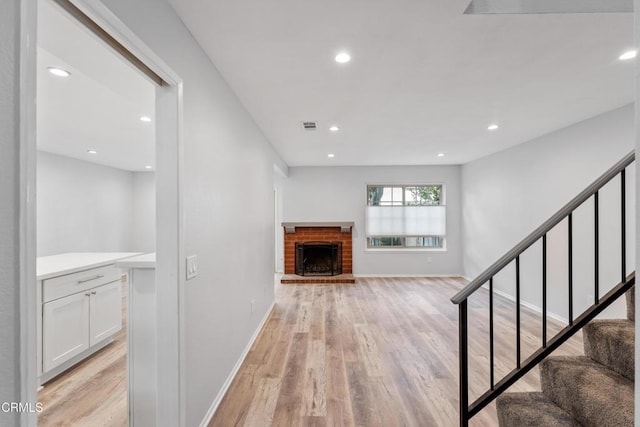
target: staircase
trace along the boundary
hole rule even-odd
[[[593,320],[583,328],[584,356],[549,357],[540,362],[541,392],[517,393],[505,393],[496,399],[500,427],[542,426],[547,427],[574,426],[603,426],[630,427],[634,425],[634,316],[635,286],[626,293],[627,307],[627,319]]]
[[[634,376],[634,302],[635,269],[627,264],[627,247],[637,239],[627,234],[627,201],[626,170],[635,160],[635,153],[631,152],[613,166],[450,299],[458,307],[460,394],[460,427],[467,427],[471,419],[497,398],[499,425],[524,427],[533,426],[575,426],[616,427],[633,426]],[[475,378],[477,388],[478,371],[470,373],[469,356],[468,299],[484,285],[489,291],[489,356],[486,360],[489,372],[488,384],[485,392],[470,403],[469,396],[469,378]],[[567,311],[568,326],[548,337],[547,318],[548,293],[548,235],[561,222],[566,223]],[[502,377],[496,377],[496,371],[493,305],[494,279],[499,273],[501,282],[511,280],[515,291],[515,367]],[[521,314],[522,262],[527,270],[540,268],[539,283],[527,282],[527,293],[541,292],[541,339],[538,349],[528,356],[522,354]],[[607,228],[614,221],[619,221],[619,257],[600,259],[601,218],[600,192],[607,183],[611,189],[618,185],[619,220],[607,219]],[[573,213],[580,208],[593,213],[593,258],[589,259],[574,253],[574,228]],[[593,264],[593,301],[587,309],[580,313],[574,312],[574,263],[584,266]],[[539,366],[542,392],[530,393],[504,393],[521,378]],[[554,357],[552,352],[582,329],[585,357]],[[627,298],[627,319],[609,320],[595,320],[605,309],[625,294]],[[600,283],[602,267],[619,269],[619,283]],[[528,254],[540,256],[537,261]]]

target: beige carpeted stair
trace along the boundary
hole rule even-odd
[[[581,425],[571,417],[571,416],[556,405],[543,393],[539,392],[532,392],[528,393],[506,393],[499,397],[499,420],[501,426],[507,425],[512,426],[541,426],[550,427],[573,426],[577,427]]]
[[[584,351],[586,356],[631,380],[634,380],[634,335],[635,323],[629,320],[621,319],[613,320],[596,320],[592,321],[583,328]]]
[[[626,294],[627,302],[627,319],[605,320],[594,320],[583,328],[583,336],[585,356],[569,357],[548,357],[540,363],[540,371],[542,392],[520,393],[506,393],[496,399],[500,427],[511,427],[544,426],[633,427],[634,373],[634,314],[635,286]]]

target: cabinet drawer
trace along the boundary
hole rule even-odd
[[[119,280],[122,274],[121,270],[110,265],[106,266],[100,267],[49,279],[43,281],[43,302],[47,302],[69,295],[86,290],[108,283]]]

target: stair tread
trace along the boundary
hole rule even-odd
[[[523,393],[506,393],[498,397],[496,402],[498,414],[499,424],[502,427],[525,427],[530,426],[559,427],[563,426],[576,427],[581,426],[573,417],[561,408],[554,404],[550,399],[540,392],[527,392]]]
[[[540,371],[542,390],[554,403],[570,414],[580,423],[591,426],[615,426],[620,427],[633,426],[634,394],[634,382],[585,356],[553,356],[542,361],[540,365]]]
[[[629,320],[621,319],[603,319],[589,322],[583,329],[584,345],[585,354],[594,360],[631,380],[635,379],[634,376],[635,323]]]

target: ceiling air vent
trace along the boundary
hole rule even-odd
[[[317,122],[309,121],[304,121],[303,123],[302,121],[303,128],[308,131],[313,131],[317,129]]]

